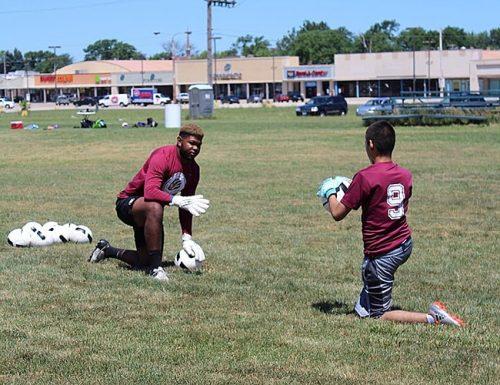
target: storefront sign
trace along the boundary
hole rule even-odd
[[[63,75],[64,74],[60,75],[57,75],[57,83],[73,83],[73,75],[69,74]],[[41,75],[40,78],[40,82],[43,83],[55,83],[56,81],[56,75]]]
[[[316,80],[333,79],[333,66],[302,66],[300,67],[284,67],[284,78],[288,80]]]
[[[236,73],[216,73],[215,75],[215,79],[218,80],[241,80],[242,78],[242,73],[238,73],[234,72]]]
[[[164,72],[143,72],[145,73],[137,72],[114,74],[112,76],[112,84],[123,85],[137,85],[146,84],[150,85],[165,84],[169,84],[172,82],[173,74],[174,73],[166,71]]]
[[[96,75],[95,78],[95,84],[111,84],[111,76],[107,75],[108,76],[102,75]]]

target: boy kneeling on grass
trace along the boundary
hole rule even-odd
[[[387,320],[412,323],[449,324],[463,327],[463,320],[450,314],[441,302],[431,303],[428,313],[422,313],[397,310],[392,310],[392,291],[395,273],[399,266],[406,262],[412,251],[411,230],[406,221],[409,199],[412,193],[412,175],[410,171],[399,166],[392,161],[392,154],[395,144],[395,130],[387,121],[380,121],[368,126],[365,136],[365,147],[371,165],[357,172],[341,200],[337,201],[338,182],[332,178],[325,179],[319,189],[317,195],[328,200],[327,207],[335,221],[340,221],[353,209],[362,208],[362,231],[364,246],[364,260],[362,266],[363,287],[354,311],[361,317],[371,317]]]

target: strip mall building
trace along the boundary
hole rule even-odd
[[[299,65],[299,57],[218,58],[214,63],[214,91],[216,95],[233,94],[245,99],[251,94],[259,94],[268,100],[276,93],[286,93],[290,91],[298,91],[308,97],[319,95],[342,93],[346,97],[398,96],[405,92],[468,91],[500,92],[500,51],[468,49],[460,50],[399,52],[364,54],[336,54],[334,65]],[[53,100],[56,94],[73,94],[79,96],[101,96],[113,93],[129,93],[132,87],[151,86],[171,97],[175,93],[186,91],[190,85],[207,83],[207,60],[190,60],[179,58],[174,61],[168,60],[118,60],[78,62],[60,69],[54,74],[19,73],[0,77],[0,94],[11,97],[29,94],[32,102],[43,102]]]

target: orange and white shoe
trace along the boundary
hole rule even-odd
[[[464,321],[458,317],[448,312],[445,305],[441,301],[436,301],[431,304],[429,309],[429,313],[434,319],[436,324],[447,324],[456,326],[460,327],[464,326]]]

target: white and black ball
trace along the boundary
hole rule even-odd
[[[91,243],[93,238],[93,236],[92,232],[87,226],[81,225],[77,225],[70,231],[69,236],[70,241],[77,243]]]
[[[194,272],[200,270],[202,266],[202,262],[197,261],[194,256],[191,256],[183,249],[177,253],[175,257],[174,262],[176,266],[189,271]]]
[[[29,236],[29,246],[34,247],[39,247],[48,246],[53,243],[51,235],[46,231],[44,229],[38,222],[29,222],[23,226],[22,231],[22,236],[27,240]]]
[[[23,237],[22,230],[23,229],[18,228],[13,230],[9,233],[7,238],[8,244],[14,247],[29,247],[29,238],[27,241],[26,237]]]

